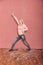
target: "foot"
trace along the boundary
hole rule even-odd
[[[9,51],[13,51],[13,49],[9,49]]]
[[[27,49],[30,51],[32,49]]]
[[[31,49],[32,48],[28,48],[29,52]]]

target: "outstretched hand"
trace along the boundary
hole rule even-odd
[[[14,13],[12,13],[11,16],[14,16]]]

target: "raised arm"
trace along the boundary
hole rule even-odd
[[[13,18],[17,23],[18,25],[19,23],[19,22],[16,16],[13,15],[15,14],[11,14],[11,15]]]

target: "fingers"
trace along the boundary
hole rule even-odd
[[[14,13],[12,13],[11,16],[14,16]]]

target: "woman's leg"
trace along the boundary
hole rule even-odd
[[[21,37],[24,43],[28,48],[30,50],[31,49],[29,44],[26,40],[25,35],[21,35]]]
[[[18,34],[18,36],[12,45],[9,51],[12,51],[17,41],[18,42],[20,40],[20,36]]]

